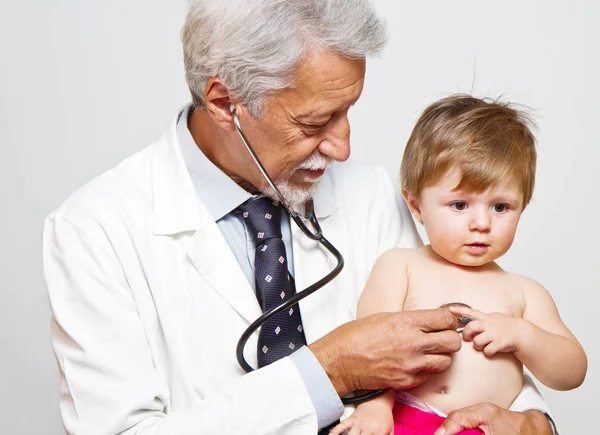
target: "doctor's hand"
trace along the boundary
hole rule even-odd
[[[445,371],[451,365],[451,355],[461,348],[461,338],[455,331],[458,324],[457,318],[446,309],[427,310],[403,311],[391,313],[380,313],[349,322],[337,328],[309,346],[329,377],[338,394],[342,397],[356,390],[372,390],[384,388],[405,389],[412,388],[426,381],[430,373]]]
[[[553,431],[547,418],[542,412],[535,410],[531,410],[523,412],[513,412],[489,403],[484,403],[451,412],[440,428],[433,435],[454,435],[469,429],[478,429],[486,435],[552,435]]]

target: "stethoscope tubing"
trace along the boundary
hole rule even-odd
[[[337,263],[333,270],[325,276],[305,289],[297,293],[292,297],[278,306],[266,312],[251,323],[241,336],[238,342],[236,350],[236,354],[239,365],[247,372],[255,370],[246,361],[244,355],[244,348],[250,336],[268,320],[279,312],[286,310],[293,305],[297,304],[301,300],[318,290],[333,280],[342,271],[344,264],[344,259],[340,252],[326,239],[321,235],[318,241],[331,253],[335,256]],[[317,220],[314,217],[311,219]]]
[[[235,106],[231,104],[230,108],[236,129],[245,146],[262,174],[279,198],[281,203],[305,235],[313,240],[317,241],[336,258],[337,264],[327,275],[303,290],[298,292],[292,297],[278,306],[264,313],[248,326],[240,337],[236,349],[236,358],[241,368],[248,373],[255,370],[246,360],[244,356],[244,348],[250,337],[269,319],[278,313],[287,309],[326,285],[339,275],[344,266],[344,260],[342,254],[323,236],[322,231],[312,207],[312,200],[309,204],[305,213],[307,219],[316,232],[311,231],[305,224],[300,216],[286,200],[275,185],[253,149],[240,124]],[[345,405],[356,404],[372,399],[386,390],[382,389],[340,399]]]

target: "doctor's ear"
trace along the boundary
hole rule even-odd
[[[229,131],[235,131],[235,126],[233,122],[233,114],[231,108],[234,107],[230,92],[227,86],[218,76],[213,76],[208,82],[205,89],[204,102],[207,112],[213,121],[224,130]]]
[[[423,224],[422,213],[421,215],[420,207],[418,201],[418,197],[412,194],[405,189],[403,189],[402,194],[411,212],[415,218],[419,223]]]

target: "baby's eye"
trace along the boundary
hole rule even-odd
[[[509,208],[510,207],[506,204],[500,203],[493,205],[493,208],[495,212],[500,213],[507,211]]]
[[[458,211],[460,211],[465,210],[467,206],[466,202],[462,201],[458,201],[451,204],[450,203],[450,207]]]

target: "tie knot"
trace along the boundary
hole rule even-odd
[[[241,205],[239,208],[242,212],[242,215],[250,233],[252,235],[257,246],[261,244],[266,240],[274,237],[281,238],[281,207],[279,203],[267,197],[260,197],[260,198],[252,200]]]

